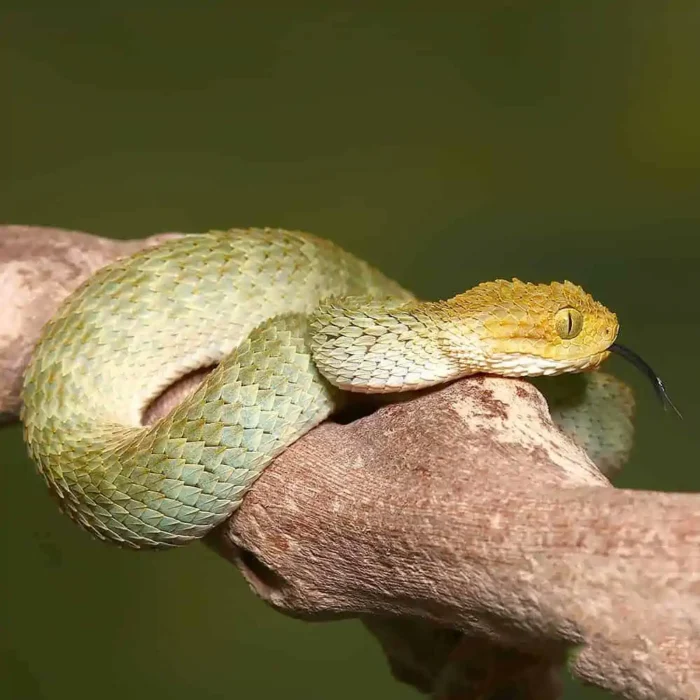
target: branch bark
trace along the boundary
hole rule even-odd
[[[617,490],[552,423],[543,397],[527,382],[481,377],[459,382],[346,422],[326,422],[289,448],[258,480],[237,513],[208,538],[208,544],[239,568],[255,592],[284,614],[315,620],[359,616],[380,642],[396,677],[437,698],[560,698],[559,669],[567,659],[573,676],[627,698],[698,700],[700,691],[700,496]],[[146,245],[158,244],[164,236],[122,243],[74,232],[26,227],[0,227],[0,293],[6,302],[0,310],[0,410],[8,418],[18,413],[20,379],[41,325],[75,286],[101,265]],[[157,420],[203,379],[201,371],[179,381],[150,408],[147,420]]]

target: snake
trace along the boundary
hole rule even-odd
[[[579,401],[572,401],[572,385],[561,385],[552,405],[552,418],[596,460],[630,448],[629,392],[624,383],[597,369],[616,350],[647,371],[663,395],[663,385],[639,356],[617,344],[618,317],[580,287],[568,281],[540,284],[511,280],[486,281],[444,301],[423,301],[373,266],[326,239],[304,232],[258,227],[189,234],[119,260],[97,271],[67,298],[43,328],[23,380],[21,421],[28,452],[63,511],[95,538],[137,549],[164,549],[197,541],[233,514],[264,469],[292,443],[336,412],[356,394],[407,395],[475,374],[528,378],[579,377]],[[144,411],[173,381],[201,368],[214,368],[195,391],[153,424],[144,423]]]

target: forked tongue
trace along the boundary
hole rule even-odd
[[[613,343],[608,349],[626,359],[638,369],[643,372],[652,383],[656,394],[663,405],[665,409],[671,408],[681,419],[683,417],[671,400],[661,379],[647,362],[636,353],[627,347],[617,343]]]

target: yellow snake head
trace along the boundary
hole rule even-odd
[[[579,287],[567,281],[548,284],[531,284],[515,279],[511,281],[499,280],[483,283],[441,304],[448,324],[442,335],[443,350],[455,358],[468,369],[513,376],[551,375],[595,369],[607,357],[620,329],[616,315]]]

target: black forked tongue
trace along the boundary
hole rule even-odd
[[[655,392],[662,403],[665,409],[670,408],[681,418],[683,417],[671,400],[661,379],[646,361],[633,351],[626,347],[617,343],[613,343],[608,349],[626,359],[638,369],[644,373],[653,384]]]

